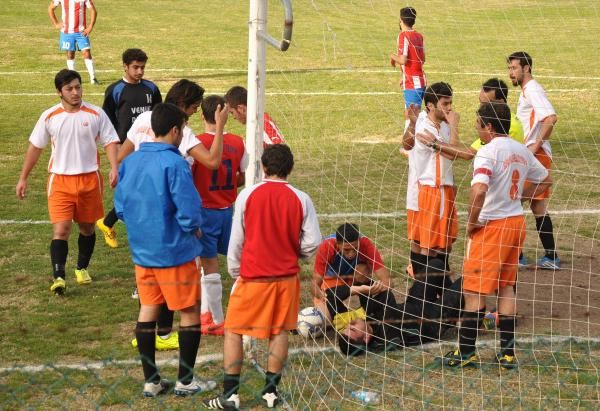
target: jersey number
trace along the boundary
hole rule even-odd
[[[509,195],[512,200],[517,200],[518,198],[518,185],[520,177],[520,174],[518,170],[514,170],[512,173],[512,181],[511,186],[509,191]]]
[[[233,182],[233,178],[232,161],[231,159],[227,159],[222,161],[222,165],[226,166],[226,178],[225,185],[219,186],[218,183],[218,174],[219,170],[213,170],[211,178],[211,184],[209,187],[209,191],[230,190],[234,189]]]

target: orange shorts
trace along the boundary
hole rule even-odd
[[[145,305],[158,305],[166,302],[169,309],[173,311],[180,310],[193,306],[198,303],[200,292],[200,278],[198,269],[195,260],[174,267],[158,268],[151,268],[135,265],[136,282],[138,290],[140,304]]]
[[[454,204],[455,196],[455,192],[454,187],[450,186],[434,187],[422,185],[419,189],[419,196],[418,198],[419,210],[417,222],[420,247],[428,249],[434,249],[438,248],[445,249],[450,247],[457,238],[458,230],[458,221]]]
[[[278,335],[284,330],[296,330],[299,308],[300,286],[299,277],[296,275],[291,277],[277,278],[266,280],[246,280],[238,278],[233,292],[230,297],[225,320],[225,329],[237,334],[247,335],[258,338],[267,339],[274,335]]]
[[[474,233],[468,241],[463,269],[463,289],[469,291],[487,295],[502,287],[511,286],[515,284],[518,266],[518,258],[524,242],[526,233],[525,228],[525,220],[523,216],[515,216],[507,218],[488,222],[484,227]]]
[[[552,158],[540,147],[535,154],[536,159],[548,170],[550,170],[552,165]],[[551,192],[551,188],[548,188],[547,190],[536,196],[532,199],[541,200],[546,199],[550,197]],[[525,181],[525,187],[532,185],[531,181]]]
[[[406,209],[407,233],[407,237],[409,241],[414,241],[419,242],[419,231],[418,220],[419,212],[417,211]]]
[[[97,171],[91,173],[72,175],[50,174],[48,180],[47,191],[49,216],[52,224],[63,221],[72,221],[84,223],[93,223],[105,215],[102,202],[103,184],[101,174]]]

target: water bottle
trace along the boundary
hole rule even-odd
[[[352,391],[352,397],[361,402],[368,405],[378,404],[380,400],[380,394],[376,392],[363,390]]]

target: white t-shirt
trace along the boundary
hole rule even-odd
[[[517,116],[523,126],[526,146],[532,145],[537,139],[541,130],[542,122],[546,117],[557,114],[549,101],[543,88],[535,79],[531,79],[523,88],[520,94],[517,107]],[[550,142],[546,140],[543,142],[542,147],[549,157],[552,155]]]
[[[66,175],[75,175],[97,171],[99,167],[97,144],[100,143],[104,146],[119,142],[118,135],[106,113],[99,107],[82,101],[80,109],[75,112],[67,112],[60,103],[43,112],[35,126],[29,139],[30,143],[40,149],[46,147],[48,143],[52,142],[52,152],[49,163],[48,169],[50,173]]]
[[[148,142],[152,142],[155,136],[151,126],[151,117],[152,111],[146,111],[138,116],[127,133],[127,138],[134,146],[134,150],[137,151],[141,143]],[[183,135],[182,140],[179,146],[179,150],[188,163],[192,166],[194,159],[187,153],[193,148],[200,143],[196,136],[190,127],[185,126],[183,130]]]
[[[507,136],[493,138],[491,142],[485,145],[478,151],[473,163],[474,171],[471,185],[478,183],[486,184],[488,189],[482,210],[479,217],[480,222],[491,221],[524,214],[521,200],[525,179],[534,182],[541,182],[547,177],[548,171],[523,144],[519,143]]]
[[[415,153],[414,146],[408,153],[409,168],[408,169],[407,191],[406,200],[406,209],[414,211],[419,211],[418,204],[418,183],[416,167],[416,162]],[[416,130],[420,122],[424,121],[427,117],[427,113],[423,110],[419,115],[415,126],[415,130]]]
[[[415,151],[414,155],[415,161],[414,161],[417,178],[419,184],[435,187],[439,187],[445,185],[454,186],[452,161],[442,156],[438,151],[434,151],[433,148],[428,147],[422,143],[416,137],[414,148],[410,151]],[[439,142],[450,143],[450,127],[448,123],[441,122],[439,131],[428,117],[424,117],[423,121],[417,123],[415,130],[415,134],[419,134],[426,130],[432,133]]]

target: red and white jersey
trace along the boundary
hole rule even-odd
[[[101,108],[82,101],[79,111],[73,112],[67,112],[60,103],[43,112],[35,126],[29,139],[30,143],[41,150],[51,141],[52,151],[48,168],[49,172],[64,175],[75,175],[97,171],[99,167],[99,157],[97,147],[98,142],[104,146],[119,142],[118,136],[109,118]]]
[[[412,148],[408,153],[408,161],[409,163],[407,185],[406,204],[406,210],[419,211],[418,202],[419,189],[418,186],[418,179],[416,165],[417,160],[415,156],[416,151]],[[427,113],[424,111],[420,112],[415,126],[415,131],[419,124],[427,118]]]
[[[541,130],[542,122],[546,117],[557,114],[549,101],[543,88],[535,79],[530,79],[523,88],[520,94],[517,107],[517,117],[523,126],[526,147],[533,144],[537,139]],[[549,157],[552,155],[550,142],[546,140],[543,142],[542,147]]]
[[[228,208],[232,206],[236,199],[238,194],[237,173],[244,173],[249,161],[245,148],[243,140],[240,136],[228,133],[224,133],[223,140],[223,150],[221,164],[218,169],[214,170],[210,169],[196,161],[193,163],[192,172],[195,186],[199,193],[202,200],[202,207],[206,208],[217,209]],[[212,145],[215,136],[215,132],[207,132],[197,136],[197,138],[204,146],[208,151]]]
[[[424,185],[435,187],[439,187],[445,185],[452,186],[454,185],[452,160],[446,158],[438,151],[434,151],[433,148],[428,147],[422,143],[416,137],[414,146],[411,152],[414,151],[414,162],[418,183]],[[415,130],[415,134],[423,133],[426,130],[432,133],[439,142],[450,143],[450,127],[447,122],[442,122],[438,130],[433,122],[427,116],[421,122],[417,123]]]
[[[307,194],[295,188],[285,181],[265,179],[260,183],[241,190],[235,204],[232,228],[227,257],[229,274],[234,278],[240,276],[245,279],[250,279],[294,276],[299,272],[298,258],[308,258],[314,253],[321,242],[321,235],[317,215],[312,201]]]
[[[523,188],[526,180],[538,183],[544,180],[548,174],[547,170],[524,145],[517,142],[508,136],[496,137],[478,151],[474,161],[474,171],[471,185],[478,183],[487,185],[488,189],[483,207],[479,217],[481,222],[506,218],[523,214],[521,200]]]
[[[140,144],[146,142],[152,142],[155,136],[151,126],[151,117],[152,111],[146,111],[138,116],[127,133],[127,138],[134,146],[135,151],[139,150]],[[193,164],[194,160],[188,153],[191,149],[201,143],[200,142],[190,127],[185,126],[183,130],[183,135],[182,140],[179,146],[179,150],[190,166]]]
[[[285,140],[282,134],[275,123],[269,115],[265,111],[264,115],[263,130],[263,147],[266,148],[266,146],[274,144],[286,144]]]
[[[53,0],[54,6],[62,5],[62,19],[64,26],[61,31],[68,34],[83,32],[87,28],[86,15],[86,10],[94,5],[92,0]]]
[[[423,36],[414,30],[400,32],[397,39],[398,56],[406,56],[406,62],[403,67],[403,78],[402,83],[403,89],[417,89],[426,87],[426,80],[423,68],[425,58],[425,54]]]

